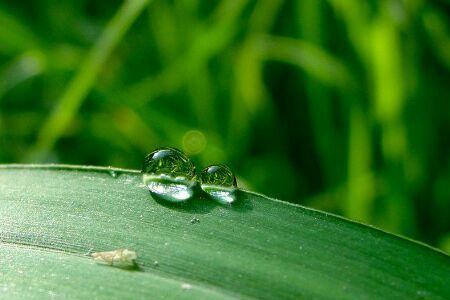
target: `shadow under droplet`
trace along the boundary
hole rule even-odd
[[[236,190],[236,200],[231,204],[222,204],[213,199],[206,193],[202,189],[197,189],[194,194],[194,198],[181,203],[169,202],[156,196],[151,195],[154,200],[159,204],[165,207],[181,212],[200,214],[205,214],[217,207],[225,208],[241,213],[245,213],[253,210],[253,206],[252,202],[248,197],[246,193],[240,190]]]
[[[235,202],[230,205],[230,208],[234,211],[240,212],[241,213],[249,212],[249,211],[253,210],[253,206],[252,202],[248,197],[246,193],[238,189],[236,191],[236,198]]]
[[[165,200],[155,196],[150,193],[153,199],[159,204],[170,209],[175,210],[181,212],[193,213],[198,214],[204,214],[210,212],[217,204],[210,200],[204,197],[196,191],[194,199],[186,200],[188,201],[178,203],[174,202],[169,202]]]
[[[156,196],[151,193],[150,194],[154,201],[163,206],[176,211],[197,214],[205,214],[218,207],[226,208],[239,213],[245,213],[253,210],[253,206],[252,202],[249,198],[247,193],[238,189],[236,192],[236,200],[231,204],[222,204],[212,199],[209,195],[199,188],[194,191],[194,198],[183,202],[170,202]]]

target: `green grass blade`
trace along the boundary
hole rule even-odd
[[[312,43],[305,41],[291,38],[271,36],[262,36],[259,42],[263,57],[267,60],[277,60],[297,66],[303,70],[312,77],[317,79],[324,84],[331,86],[336,86],[345,89],[350,89],[355,87],[355,83],[350,72],[345,65],[336,57]]]
[[[58,166],[0,166],[0,261],[3,267],[0,287],[3,298],[16,298],[41,299],[51,295],[59,297],[110,299],[137,298],[160,299],[164,298],[217,299],[225,298],[290,299],[448,299],[450,292],[450,257],[427,246],[325,213],[290,204],[245,191],[240,192],[238,205],[227,208],[198,197],[185,206],[168,206],[155,202],[141,183],[140,173],[136,171],[96,167]],[[105,251],[118,248],[129,248],[137,252],[140,270],[131,271],[95,264],[86,252]],[[196,216],[201,222],[193,224],[189,221]]]
[[[214,12],[209,23],[205,25],[205,29],[195,36],[191,43],[190,47],[183,52],[175,61],[164,68],[158,75],[146,77],[128,87],[119,93],[119,97],[125,103],[129,103],[133,105],[143,106],[148,102],[165,93],[173,92],[177,90],[191,78],[193,73],[199,73],[211,58],[216,56],[223,51],[231,42],[237,33],[238,25],[238,18],[246,6],[249,0],[240,0],[238,1],[223,1]]]
[[[21,54],[17,56],[13,59],[4,67],[0,68],[0,100],[4,95],[4,94],[18,85],[23,82],[31,78],[40,74],[45,71],[47,62],[45,56],[42,52],[35,50],[37,51],[28,51]]]
[[[333,186],[342,178],[344,169],[342,154],[337,151],[328,151],[332,148],[339,149],[339,145],[342,143],[339,137],[339,132],[336,128],[333,122],[337,114],[333,109],[333,104],[330,90],[322,84],[307,74],[304,76],[305,92],[307,96],[309,112],[311,120],[311,128],[313,132],[315,147],[320,159],[320,171],[324,173],[325,182],[327,186]],[[322,47],[324,43],[326,33],[324,31],[325,18],[324,1],[314,2],[298,0],[296,6],[298,23],[299,38]],[[298,114],[298,118],[301,118],[301,110]]]
[[[0,54],[12,55],[31,50],[35,50],[41,48],[40,43],[38,39],[28,27],[27,25],[22,23],[21,20],[12,14],[8,13],[7,10],[0,6]]]
[[[38,158],[51,148],[62,134],[77,112],[83,101],[95,82],[98,74],[113,50],[120,41],[133,22],[144,8],[149,0],[127,0],[122,6],[108,24],[100,37],[89,53],[75,76],[66,89],[58,103],[45,122],[39,132],[37,142],[31,150],[27,160],[33,160],[37,157]]]

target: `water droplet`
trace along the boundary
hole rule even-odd
[[[159,266],[159,262],[155,260],[153,264],[156,268],[157,267]]]
[[[236,178],[228,167],[223,165],[213,165],[204,169],[201,174],[201,186],[202,190],[206,192],[211,198],[223,204],[229,204],[233,203],[236,199],[236,189],[237,187]]]
[[[192,289],[192,285],[187,283],[182,283],[181,286],[182,289],[185,290],[190,290]]]
[[[118,175],[116,171],[112,170],[112,169],[110,166],[108,167],[109,171],[108,171],[111,177],[116,178],[117,178]]]
[[[172,148],[164,148],[155,151],[147,155],[145,158],[142,171],[143,175],[143,181],[150,191],[153,197],[172,202],[182,202],[186,201],[193,196],[195,183],[195,167],[191,161],[179,150]]]
[[[191,222],[191,224],[199,223],[201,221],[197,218],[196,217],[192,218],[190,222]]]

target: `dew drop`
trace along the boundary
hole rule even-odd
[[[229,204],[233,203],[236,199],[236,192],[237,186],[236,179],[231,170],[227,166],[221,165],[213,165],[208,167],[203,170],[200,177],[201,181],[201,189],[209,195],[213,199],[223,204]]]
[[[200,222],[201,221],[197,218],[195,217],[191,219],[190,222],[191,224],[195,224]]]
[[[179,150],[172,148],[164,148],[155,151],[147,155],[145,158],[142,171],[143,175],[143,181],[150,191],[153,197],[171,202],[185,202],[193,196],[195,183],[195,168],[192,162]]]
[[[117,178],[118,175],[116,171],[115,171],[110,167],[108,167],[108,171],[110,176],[114,178]]]

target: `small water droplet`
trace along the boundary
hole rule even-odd
[[[213,165],[208,167],[203,170],[200,176],[201,180],[201,186],[202,190],[206,192],[211,198],[223,204],[229,204],[233,203],[236,199],[236,190],[237,186],[236,179],[231,170],[227,166],[221,165]]]
[[[199,223],[201,221],[197,218],[196,217],[192,218],[190,222],[191,222],[191,224]]]
[[[116,171],[112,170],[112,168],[110,167],[108,167],[109,171],[108,171],[111,177],[116,178],[117,178],[118,175]]]
[[[172,202],[185,202],[193,196],[195,183],[195,167],[191,161],[179,150],[172,148],[164,148],[155,151],[147,155],[145,158],[142,171],[144,183],[150,191],[153,197]]]
[[[157,267],[159,266],[159,262],[155,260],[153,264],[156,268]]]
[[[190,290],[192,289],[192,285],[187,283],[183,283],[181,286],[182,289],[185,290]]]

